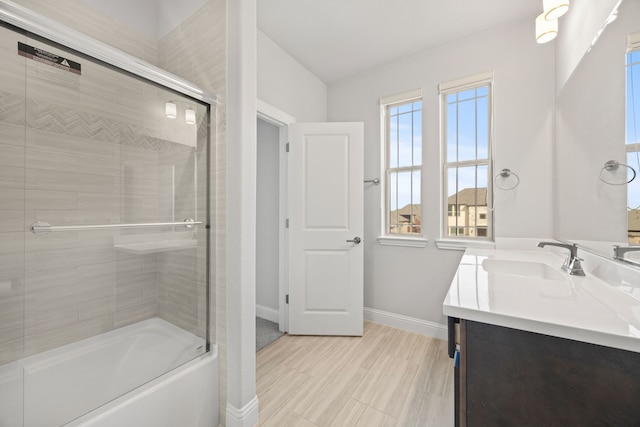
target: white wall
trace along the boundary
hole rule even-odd
[[[572,1],[570,9],[559,21],[559,29],[558,36],[555,42],[557,46],[556,53],[556,81],[557,91],[560,91],[582,59],[584,54],[589,50],[594,38],[619,0],[609,0],[587,1]]]
[[[258,29],[257,44],[258,48],[257,55],[257,75],[258,99],[296,118],[297,122],[322,122],[327,120],[327,87],[324,83],[295,60]]]
[[[256,305],[277,311],[279,307],[278,301],[279,289],[279,198],[279,128],[258,118],[257,124],[257,197],[256,240]]]
[[[490,70],[494,70],[494,114],[495,172],[507,167],[521,176],[518,189],[508,192],[496,190],[495,237],[548,237],[552,235],[552,128],[554,96],[554,44],[539,45],[535,42],[532,18],[430,51],[330,84],[328,88],[328,121],[365,121],[365,178],[372,178],[381,176],[379,98],[422,87],[424,96],[423,108],[424,148],[423,200],[425,236],[430,240],[426,248],[381,246],[376,241],[381,229],[382,186],[365,186],[365,303],[367,307],[441,324],[446,322],[442,312],[442,303],[461,256],[461,252],[436,249],[433,241],[440,237],[440,198],[441,188],[438,83]]]

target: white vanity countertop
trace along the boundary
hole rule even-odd
[[[448,316],[518,329],[633,351],[640,352],[640,282],[633,279],[620,279],[615,282],[605,282],[585,267],[587,277],[571,276],[559,269],[564,259],[545,249],[532,250],[466,249],[443,304],[443,313]],[[596,269],[603,266],[594,264]]]

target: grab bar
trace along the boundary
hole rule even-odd
[[[33,234],[44,234],[57,231],[78,231],[98,229],[125,228],[145,228],[167,226],[184,226],[187,228],[191,228],[196,225],[202,224],[202,221],[198,221],[188,218],[181,222],[143,223],[117,224],[85,225],[59,226],[53,226],[46,222],[37,221],[30,226],[30,228]]]

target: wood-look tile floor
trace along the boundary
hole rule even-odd
[[[257,391],[260,409],[260,427],[362,426],[367,427],[386,426],[446,427],[453,426],[454,389],[453,384],[453,365],[447,354],[447,342],[369,322],[365,322],[364,337],[338,337],[284,336],[257,353]]]

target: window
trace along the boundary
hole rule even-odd
[[[633,34],[629,37],[631,43],[627,54],[626,67],[627,76],[626,81],[626,140],[627,164],[635,169],[636,173],[640,171],[640,34]],[[639,178],[638,177],[627,186],[628,232],[628,244],[640,244],[640,185],[638,185]],[[632,178],[633,174],[629,169],[628,181]]]
[[[385,151],[386,201],[385,208],[385,234],[389,235],[422,236],[421,178],[422,156],[422,109],[421,90],[405,94],[381,99],[383,121],[384,125]]]
[[[485,74],[440,85],[442,108],[442,118],[444,198],[442,206],[446,209],[444,213],[443,236],[449,238],[469,238],[492,239],[492,217],[488,202],[491,198],[490,173],[492,106],[492,73]]]

